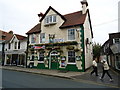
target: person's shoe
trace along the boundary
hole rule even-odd
[[[110,79],[110,82],[113,82],[113,79]]]
[[[100,80],[103,80],[101,79],[103,78],[99,77]]]

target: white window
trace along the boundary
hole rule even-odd
[[[75,51],[68,51],[68,63],[75,63]]]
[[[40,36],[40,43],[45,43],[45,33],[41,33]]]
[[[114,40],[113,38],[113,43],[120,43],[120,38],[115,38]]]
[[[31,43],[35,43],[36,39],[35,35],[33,33],[31,36]]]
[[[48,15],[50,16],[46,16],[45,19],[45,24],[51,24],[56,23],[56,15]]]
[[[68,32],[68,40],[75,40],[75,29],[69,29]]]
[[[17,49],[17,42],[15,42],[14,47],[14,49]]]

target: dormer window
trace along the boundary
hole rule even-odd
[[[48,15],[50,16],[46,16],[45,19],[45,25],[54,24],[56,23],[56,15]]]

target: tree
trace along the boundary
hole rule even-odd
[[[101,48],[101,44],[99,43],[94,42],[93,47],[93,56],[95,59],[96,57],[98,61],[100,57]]]

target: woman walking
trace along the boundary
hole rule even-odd
[[[109,67],[107,62],[104,58],[102,63],[103,65],[103,70],[102,77],[100,77],[100,80],[104,80],[103,79],[106,72],[109,77],[111,82],[113,81],[113,80],[111,76],[108,71],[109,71]]]
[[[93,71],[91,72],[91,76],[94,72],[96,75],[97,77],[98,75],[98,71],[97,66],[97,62],[94,57],[93,64]]]

